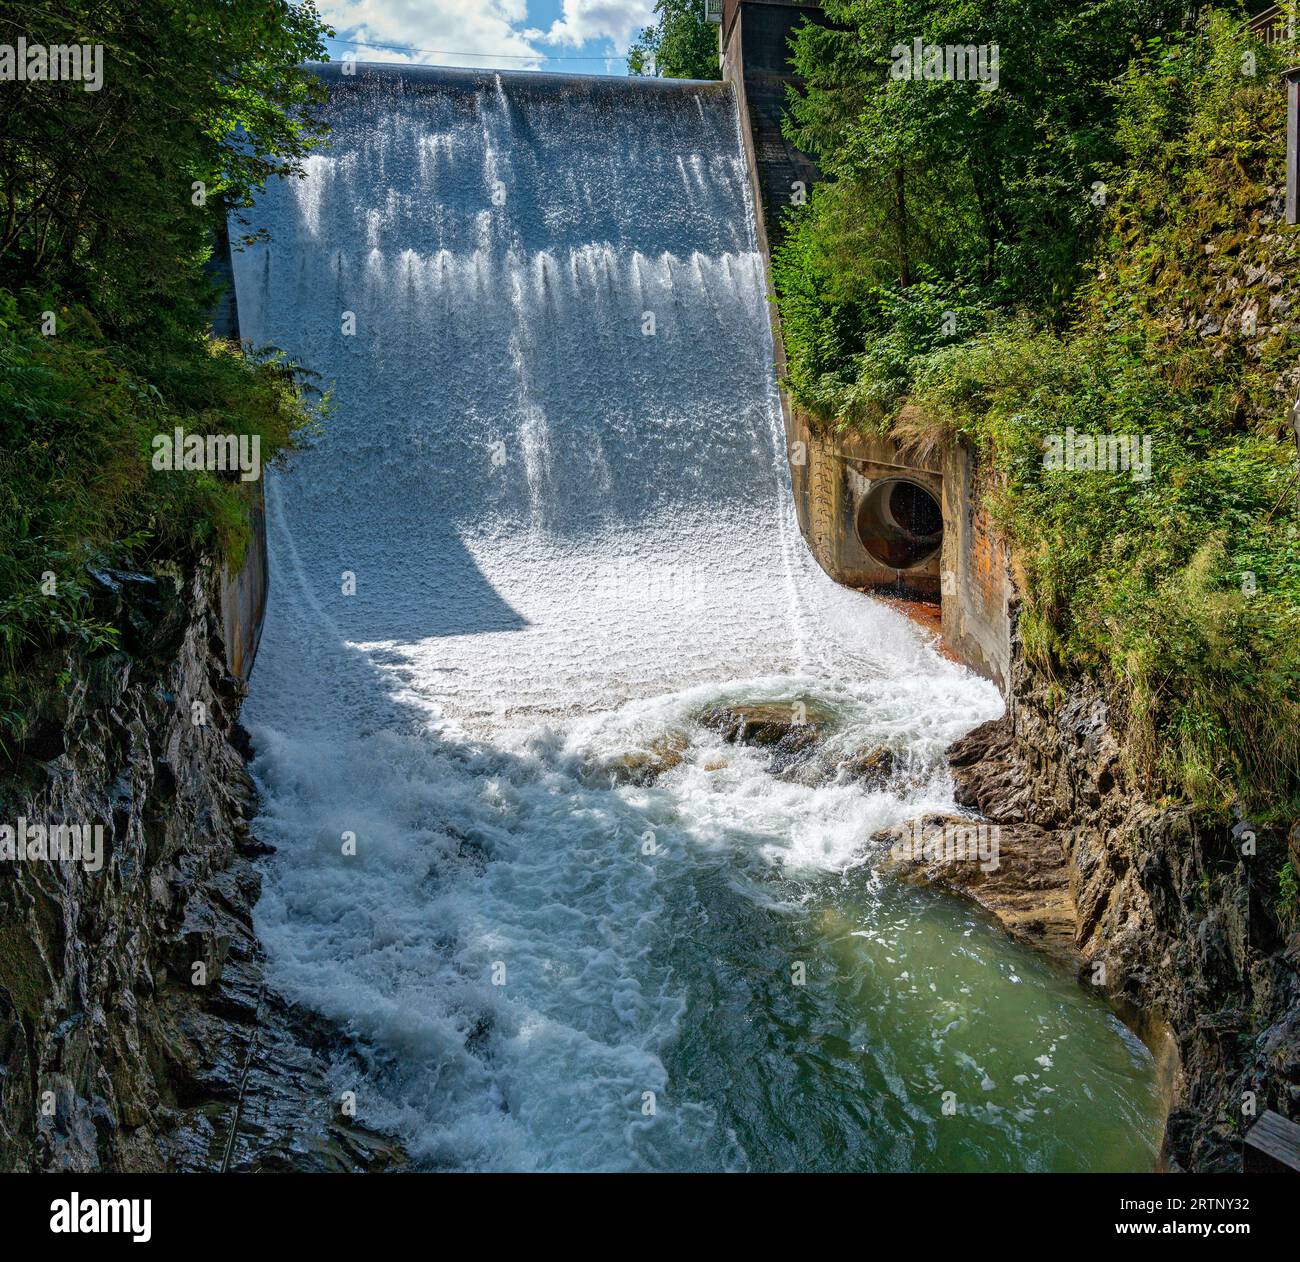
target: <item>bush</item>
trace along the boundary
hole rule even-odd
[[[0,750],[12,754],[43,707],[50,677],[34,667],[44,651],[77,643],[85,653],[116,646],[119,630],[96,615],[86,567],[141,567],[208,556],[237,566],[248,537],[247,511],[238,477],[207,471],[158,472],[151,469],[152,438],[180,427],[188,433],[258,434],[264,465],[285,454],[317,423],[291,368],[279,358],[248,357],[235,345],[196,335],[188,345],[174,342],[147,362],[139,353],[105,341],[86,311],[61,311],[59,336],[39,334],[39,305],[0,290]]]
[[[1093,261],[1080,272],[1081,287],[1064,311],[1044,294],[1032,303],[969,307],[970,330],[949,343],[925,336],[936,302],[961,302],[960,277],[916,279],[886,303],[871,297],[862,260],[831,282],[838,254],[859,251],[853,235],[839,230],[829,194],[798,221],[782,259],[781,300],[796,394],[840,420],[964,440],[1001,474],[989,494],[994,517],[1011,540],[1023,590],[1022,639],[1026,655],[1047,676],[1089,672],[1107,684],[1125,740],[1125,758],[1153,793],[1175,792],[1216,813],[1240,804],[1265,817],[1283,818],[1300,808],[1300,531],[1296,492],[1296,447],[1286,417],[1300,381],[1300,326],[1288,310],[1300,282],[1300,243],[1279,220],[1285,149],[1285,105],[1278,73],[1294,49],[1268,49],[1240,31],[1235,16],[1211,12],[1196,31],[1150,38],[1108,90],[1107,124],[1114,160],[1097,172],[1107,194]],[[1128,435],[1150,441],[1150,477],[1055,468],[1045,458],[1068,432],[1097,437]]]
[[[276,355],[259,356],[208,337],[208,319],[216,294],[205,267],[227,227],[269,178],[301,175],[301,160],[323,130],[313,112],[323,86],[301,63],[323,54],[326,33],[313,4],[279,0],[236,6],[223,0],[50,0],[22,20],[39,24],[39,42],[103,45],[102,83],[96,92],[75,81],[12,85],[0,95],[0,179],[7,203],[0,229],[0,753],[13,757],[42,717],[55,717],[69,648],[89,654],[122,646],[112,609],[97,609],[92,568],[173,568],[204,555],[233,566],[240,562],[248,531],[246,503],[236,477],[216,472],[154,470],[151,439],[174,432],[258,435],[263,466],[300,441],[317,417],[292,366]],[[0,17],[0,36],[9,44],[33,32],[8,13]]]

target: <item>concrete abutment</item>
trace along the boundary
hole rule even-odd
[[[943,641],[954,656],[1007,691],[1011,658],[1011,622],[1015,598],[1007,547],[980,503],[980,471],[973,453],[957,441],[944,443],[921,457],[890,439],[818,424],[781,390],[796,508],[800,529],[822,569],[839,582],[908,599],[940,602]],[[819,175],[815,164],[791,145],[780,128],[788,87],[798,82],[789,64],[789,40],[803,21],[824,22],[819,3],[784,0],[725,0],[720,35],[723,77],[735,94],[756,211],[756,227],[771,292],[771,252],[780,241],[784,209],[811,191]],[[917,487],[939,504],[943,538],[937,550],[907,544],[888,511],[881,513],[881,497],[900,481]],[[777,371],[784,376],[785,358],[779,315],[774,303],[770,306]],[[893,536],[894,548],[878,546],[881,536]]]

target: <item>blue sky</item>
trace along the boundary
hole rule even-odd
[[[625,74],[623,58],[632,38],[651,20],[654,0],[317,0],[322,16],[339,34],[329,47],[332,59],[352,53],[360,60],[562,71],[572,73]],[[401,47],[373,47],[361,45],[388,45]]]

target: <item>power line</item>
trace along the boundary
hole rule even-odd
[[[473,57],[488,57],[496,60],[593,61],[626,60],[630,53],[612,53],[601,55],[574,55],[570,56],[542,54],[524,55],[511,55],[495,53],[424,49],[401,45],[357,41],[334,38],[332,42],[352,47],[378,49],[436,56]]]

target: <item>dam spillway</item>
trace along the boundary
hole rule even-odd
[[[332,1078],[368,1125],[399,1134],[416,1163],[430,1169],[1142,1169],[1153,1163],[1161,1115],[1149,1056],[1096,1000],[968,907],[881,877],[874,832],[952,803],[944,747],[1002,707],[995,688],[942,657],[901,615],[826,578],[809,555],[794,520],[760,252],[734,101],[721,85],[362,66],[354,77],[329,69],[331,138],[300,179],[270,186],[251,217],[270,236],[234,257],[242,337],[285,350],[331,390],[331,413],[314,445],[268,479],[272,593],[246,713],[262,804],[256,831],[275,845],[258,919],[275,986],[348,1032]],[[884,745],[897,770],[885,783],[773,774],[768,751],[726,742],[700,715],[727,702],[787,704],[797,698],[824,717],[829,764]],[[657,758],[657,776],[623,774]]]

